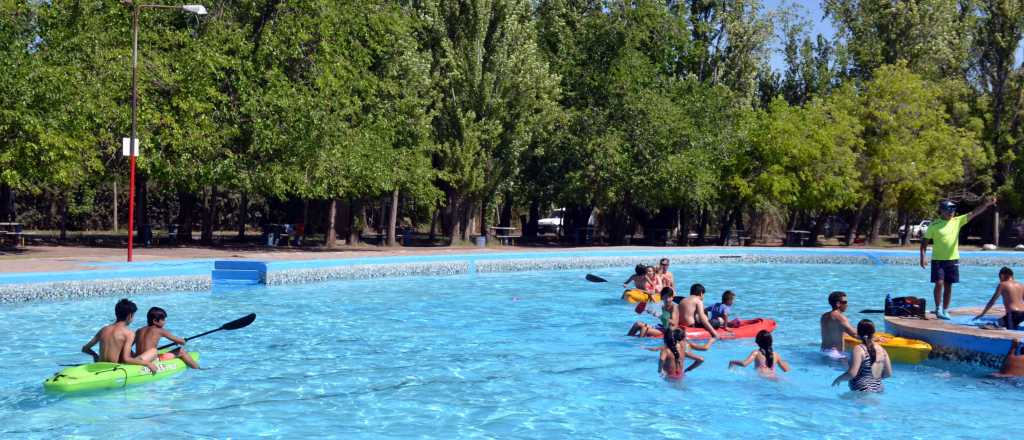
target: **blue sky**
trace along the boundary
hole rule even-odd
[[[821,2],[814,0],[807,1],[791,0],[764,0],[765,10],[778,10],[787,5],[796,5],[802,16],[809,22],[810,26],[808,32],[812,37],[821,34],[830,39],[834,36],[835,31],[830,19],[824,17]],[[770,63],[773,69],[778,72],[785,71],[785,65],[784,58],[781,52],[782,45],[782,41],[777,39],[773,44],[773,52],[771,56]]]

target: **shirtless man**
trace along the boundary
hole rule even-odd
[[[674,292],[676,288],[674,281],[674,276],[669,270],[670,262],[668,258],[662,258],[659,262],[659,266],[657,270],[662,279],[662,287],[670,287]]]
[[[844,292],[839,291],[835,291],[829,294],[828,301],[832,310],[823,314],[820,319],[821,337],[821,351],[830,358],[841,359],[845,359],[845,346],[843,337],[844,333],[856,338],[858,337],[856,331],[851,325],[844,313],[848,307],[847,296]]]
[[[1015,281],[1013,271],[1007,267],[1002,267],[999,272],[999,283],[993,295],[984,308],[974,319],[975,321],[985,315],[994,304],[997,298],[1001,295],[1006,314],[1002,319],[1006,328],[1010,330],[1016,330],[1019,324],[1024,321],[1024,284]]]
[[[705,289],[701,284],[693,284],[690,289],[690,295],[678,303],[671,318],[675,328],[690,327],[699,325],[704,327],[712,338],[718,339],[719,335],[710,322],[705,312],[703,300]]]
[[[1024,376],[1024,355],[1020,351],[1020,340],[1014,339],[1011,343],[1010,349],[999,372],[991,374],[996,377],[1019,377]]]
[[[151,349],[157,350],[157,346],[161,338],[167,338],[181,347],[169,352],[158,355],[160,360],[169,360],[176,357],[180,358],[191,368],[196,369],[200,368],[196,361],[189,355],[185,349],[185,339],[176,336],[172,334],[164,328],[166,321],[166,313],[162,308],[156,307],[152,307],[147,314],[147,326],[141,328],[136,331],[136,350],[139,352],[145,352]]]
[[[128,299],[122,299],[115,305],[115,323],[102,327],[89,342],[82,347],[82,352],[91,355],[95,362],[107,362],[127,364],[142,365],[148,368],[152,374],[156,374],[157,370],[153,362],[157,355],[156,349],[150,349],[138,355],[133,354],[131,350],[136,334],[128,328],[138,307]],[[100,346],[100,354],[96,353],[93,348],[98,342]]]

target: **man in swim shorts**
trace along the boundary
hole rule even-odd
[[[993,305],[998,297],[1002,296],[1003,303],[1006,315],[1002,318],[1004,326],[1010,330],[1017,330],[1019,324],[1024,321],[1024,284],[1015,281],[1013,271],[1007,267],[1002,267],[999,273],[999,283],[994,293],[982,311],[972,319],[977,320],[986,314]]]
[[[693,284],[690,289],[690,295],[678,303],[672,318],[675,328],[703,326],[708,332],[711,337],[716,339],[720,337],[717,332],[710,322],[705,311],[703,300],[705,292],[705,288],[700,284]]]
[[[844,313],[848,306],[847,295],[841,291],[835,291],[829,294],[828,301],[832,310],[823,314],[820,319],[821,335],[821,350],[827,357],[838,359],[842,359],[846,358],[845,351],[845,345],[843,335],[847,334],[855,338],[858,337],[856,330],[852,327]]]
[[[147,366],[152,374],[156,373],[156,368],[153,362],[157,354],[155,349],[149,350],[137,355],[132,353],[131,348],[135,339],[135,333],[128,328],[138,307],[131,301],[127,299],[122,299],[115,305],[115,323],[102,327],[82,348],[82,352],[91,355],[95,362],[107,362]],[[100,346],[100,353],[98,354],[92,349],[98,342]]]
[[[934,283],[933,295],[935,303],[935,315],[941,319],[949,319],[947,311],[951,301],[952,285],[959,281],[959,254],[958,250],[959,232],[962,227],[989,207],[996,203],[996,198],[991,196],[986,198],[984,202],[968,214],[956,216],[956,205],[951,201],[945,200],[939,203],[940,218],[932,221],[921,239],[920,252],[920,267],[926,268],[926,253],[929,240],[933,243],[931,267],[931,282]]]
[[[161,338],[166,338],[179,345],[178,349],[158,355],[160,360],[170,360],[176,357],[180,358],[191,368],[196,369],[200,368],[196,361],[189,355],[185,349],[185,340],[172,334],[164,328],[167,314],[162,308],[156,307],[152,307],[147,314],[147,326],[141,328],[136,331],[135,343],[137,352],[144,352],[151,349],[157,351],[157,346]]]

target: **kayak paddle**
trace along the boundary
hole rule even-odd
[[[591,274],[588,273],[585,277],[587,281],[594,282],[607,282],[607,280],[601,277]]]
[[[863,309],[865,310],[861,310],[860,313],[885,313],[885,311],[880,309]]]
[[[227,323],[218,328],[200,334],[185,338],[185,342],[191,340],[222,330],[234,330],[246,327],[252,323],[256,318],[255,313],[251,313],[243,317]],[[175,343],[170,343],[159,347],[158,350],[162,350],[178,344]]]

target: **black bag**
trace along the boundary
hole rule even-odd
[[[900,297],[892,298],[886,301],[884,313],[886,316],[909,317],[919,317],[925,320],[926,306],[926,299],[908,296],[906,297]]]

